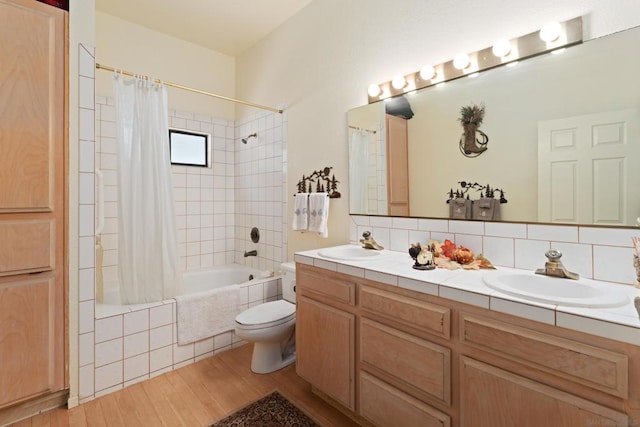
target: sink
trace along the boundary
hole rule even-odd
[[[318,255],[324,258],[335,260],[350,261],[362,261],[378,259],[382,252],[370,249],[365,249],[359,246],[351,245],[346,245],[344,246],[340,246],[323,249],[318,252]]]
[[[503,272],[498,271],[487,273],[482,279],[488,287],[513,296],[534,301],[564,306],[597,308],[616,307],[624,305],[629,302],[627,296],[608,292],[604,289],[584,282],[535,274],[531,272]]]

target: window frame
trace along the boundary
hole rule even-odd
[[[211,164],[211,136],[209,133],[173,128],[169,128],[169,150],[170,164],[178,166],[187,166],[209,168]],[[173,140],[172,136],[175,134],[185,135],[193,137],[198,137],[198,139],[203,139],[204,147],[204,164],[200,163],[186,163],[178,162],[173,160],[173,153],[172,148]]]

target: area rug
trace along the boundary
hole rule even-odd
[[[234,413],[211,425],[210,427],[317,427],[321,426],[313,420],[279,393],[278,391],[274,391],[266,396],[242,408]]]

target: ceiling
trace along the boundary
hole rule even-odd
[[[96,9],[119,18],[205,47],[234,57],[239,55],[259,41],[312,1],[310,0],[103,0],[96,0]]]

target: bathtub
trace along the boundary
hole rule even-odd
[[[205,270],[197,270],[184,272],[183,275],[184,294],[197,293],[234,284],[244,285],[248,286],[261,281],[261,276],[265,276],[265,274],[256,269],[238,264],[215,266]],[[96,318],[106,317],[111,315],[139,310],[163,304],[174,302],[173,299],[151,303],[138,304],[132,305],[124,305],[120,303],[119,287],[117,283],[105,283],[105,290],[103,298],[103,303],[96,303]],[[270,281],[274,278],[268,278]]]

